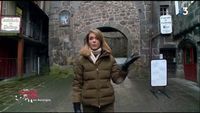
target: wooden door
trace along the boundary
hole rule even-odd
[[[176,49],[174,48],[161,48],[160,50],[160,54],[163,54],[163,59],[166,59],[167,61],[167,71],[168,77],[175,77],[176,69],[176,64],[175,60],[176,56]]]
[[[197,68],[195,60],[194,52],[195,52],[193,48],[191,47],[189,48],[185,48],[184,51],[184,69],[185,79],[193,81],[197,81]]]

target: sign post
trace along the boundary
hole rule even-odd
[[[167,84],[167,61],[164,59],[161,59],[157,60],[152,60],[151,63],[151,86],[166,86]]]
[[[152,87],[151,92],[157,97],[156,93],[160,93],[161,92],[167,96],[168,98],[169,96],[165,93],[165,89],[164,89],[167,84],[167,63],[166,59],[159,59],[157,60],[152,60],[151,63],[151,85]],[[162,58],[162,55],[159,56]]]

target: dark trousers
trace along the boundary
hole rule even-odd
[[[83,112],[86,113],[90,112],[97,113],[105,113],[103,112],[107,113],[105,112],[110,112],[114,113],[114,103],[110,104],[104,106],[101,106],[100,108],[92,106],[84,105],[83,106]]]

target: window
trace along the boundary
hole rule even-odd
[[[69,17],[70,19],[69,15],[70,15],[69,11],[63,10],[65,11],[62,11],[59,15],[60,25],[63,26],[69,25]]]
[[[22,9],[17,6],[16,9],[16,16],[22,16]]]
[[[44,9],[44,2],[46,1],[40,1],[40,7],[43,11]]]
[[[8,9],[8,1],[3,1],[2,11],[2,15],[6,15],[8,12],[7,7]]]
[[[160,8],[160,13],[161,17],[163,15],[168,15],[169,13],[169,5],[161,5]]]
[[[186,48],[185,51],[185,56],[186,54],[185,59],[185,64],[191,64],[192,62],[193,57],[192,59],[193,55],[192,57],[193,49],[191,48]]]
[[[2,15],[1,12],[2,14],[1,9],[2,5],[2,1],[0,1],[0,15]]]
[[[16,8],[16,1],[1,1],[2,7],[1,5],[2,10],[1,8],[2,12],[1,11],[2,15],[15,15],[16,13],[15,14]]]

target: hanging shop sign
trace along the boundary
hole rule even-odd
[[[1,17],[1,32],[8,32],[19,33],[20,32],[20,28],[21,18],[19,17]]]
[[[160,16],[160,28],[161,34],[168,34],[172,33],[172,20],[171,15],[164,15]]]

